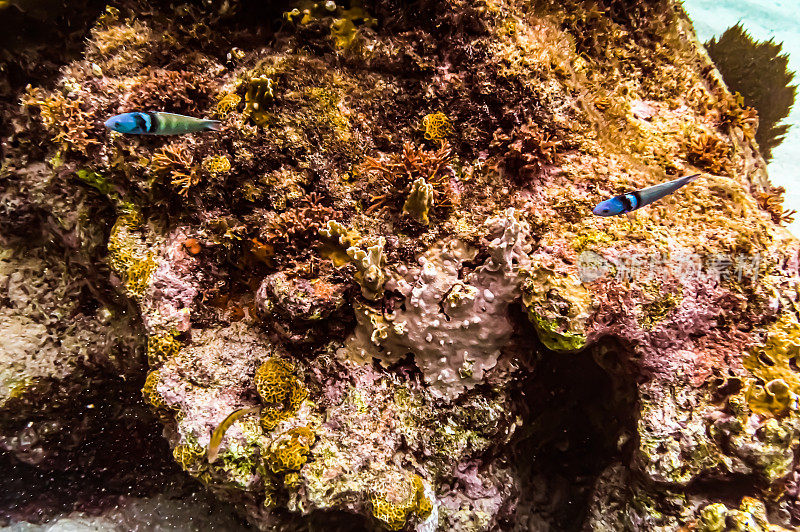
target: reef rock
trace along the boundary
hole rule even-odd
[[[109,466],[88,448],[120,448],[119,427],[132,418],[142,422],[129,462],[165,459],[262,530],[709,530],[777,530],[800,525],[800,306],[800,243],[781,226],[788,218],[754,141],[758,116],[727,91],[676,0],[465,1],[461,0],[312,2],[207,1],[201,4],[121,0],[92,15],[79,58],[60,56],[58,65],[42,72],[24,62],[42,50],[0,56],[3,68],[26,74],[1,85],[0,252],[0,449],[39,472],[87,470],[101,490]],[[175,112],[220,120],[222,130],[175,136],[126,135],[102,129],[106,117],[133,109]],[[698,171],[702,178],[628,217],[596,218],[591,207],[609,197]],[[124,470],[151,478],[162,467]],[[102,415],[86,414],[87,404],[102,405]],[[141,387],[141,402],[127,393]]]

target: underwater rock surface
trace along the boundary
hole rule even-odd
[[[26,70],[26,48],[0,58],[8,71],[31,72],[31,82],[11,79],[0,94],[2,153],[0,174],[0,441],[3,457],[45,474],[88,474],[101,490],[110,466],[94,448],[125,452],[131,494],[114,478],[115,494],[157,498],[164,461],[177,466],[261,530],[709,530],[779,530],[800,525],[800,395],[799,244],[781,225],[783,210],[754,140],[759,118],[728,92],[675,1],[353,0],[345,3],[212,1],[199,5],[125,0],[109,5],[90,27],[82,53],[45,72]],[[109,116],[133,110],[174,112],[222,121],[221,131],[177,136],[123,135],[101,127]],[[697,171],[704,177],[628,217],[595,218],[590,209],[601,200]],[[13,479],[0,479],[5,495],[16,488]],[[125,423],[139,428],[120,438]]]

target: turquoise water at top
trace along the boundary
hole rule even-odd
[[[740,22],[753,38],[760,40],[774,39],[778,43],[783,43],[783,51],[789,55],[789,68],[796,73],[800,71],[800,0],[684,0],[684,7],[692,20],[700,41],[705,42],[715,36],[719,36],[728,28]],[[782,144],[773,150],[773,160],[767,167],[773,185],[786,187],[785,208],[800,210],[800,181],[797,170],[800,159],[800,102],[796,102],[789,116],[783,123],[793,124]],[[788,228],[796,235],[800,235],[800,214]],[[794,84],[800,83],[800,76],[795,75]]]

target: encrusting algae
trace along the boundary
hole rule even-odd
[[[267,455],[265,459],[273,473],[285,473],[298,470],[307,462],[310,449],[315,440],[315,436],[312,430],[307,427],[297,427],[287,431],[276,438],[271,444]]]
[[[749,355],[743,359],[743,364],[757,380],[750,383],[747,392],[749,406],[755,412],[776,416],[791,410],[797,412],[800,408],[797,397],[800,392],[800,373],[797,368],[797,362],[800,358],[800,325],[795,317],[787,314],[782,316],[767,332],[766,340],[763,345],[753,347]]]

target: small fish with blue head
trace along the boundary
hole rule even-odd
[[[644,206],[654,202],[674,192],[683,186],[697,179],[702,175],[698,173],[692,175],[679,178],[671,181],[613,197],[598,204],[593,210],[593,214],[604,217],[613,216],[630,213]]]
[[[163,135],[178,135],[208,130],[219,131],[221,126],[219,121],[215,120],[201,119],[172,113],[160,112],[129,112],[112,116],[104,124],[108,129],[126,134]]]

